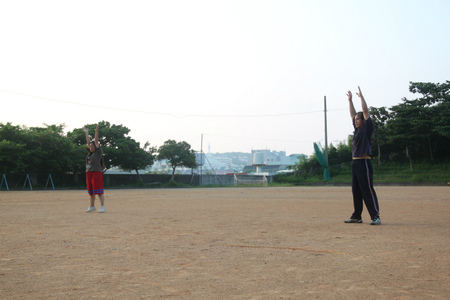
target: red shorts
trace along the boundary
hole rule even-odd
[[[101,172],[86,172],[86,178],[87,190],[89,194],[90,195],[104,194],[103,173]]]

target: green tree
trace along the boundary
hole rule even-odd
[[[175,140],[166,140],[163,145],[159,147],[157,156],[158,160],[167,160],[172,168],[172,176],[171,181],[174,181],[175,169],[180,166],[183,166],[189,168],[195,168],[197,165],[195,159],[195,154],[191,147],[188,143],[184,141],[180,142],[176,142]]]
[[[393,118],[386,124],[386,128],[391,143],[402,145],[405,149],[406,156],[409,161],[411,170],[413,170],[413,149],[417,147],[417,143],[422,140],[424,132],[420,130],[419,122],[414,122],[414,120],[418,120],[417,116],[422,113],[421,108],[410,103],[405,102],[392,107],[391,108]]]
[[[293,166],[292,170],[297,173],[300,174],[310,173],[319,170],[321,170],[321,166],[317,157],[315,153],[310,156],[310,157],[303,159],[299,159],[299,161]]]
[[[425,101],[428,105],[432,105],[432,104],[445,102],[450,103],[450,81],[447,80],[444,84],[437,83],[421,82],[410,82],[409,91],[414,94],[422,94],[421,101]]]
[[[385,126],[387,122],[391,117],[389,111],[384,107],[378,108],[374,107],[370,107],[369,110],[370,116],[372,120],[374,127],[374,133],[372,138],[372,142],[377,145],[377,161],[379,166],[381,163],[381,144],[388,142],[388,134]]]
[[[27,132],[27,139],[25,159],[26,171],[30,176],[32,182],[36,183],[36,177],[38,173],[49,174],[64,174],[69,170],[73,162],[73,156],[75,149],[74,145],[71,142],[64,134],[65,125],[44,125],[47,126],[43,128],[37,127],[30,128]]]
[[[105,170],[109,169],[113,166],[119,167],[121,162],[119,152],[118,145],[121,140],[125,139],[130,131],[128,128],[121,125],[112,125],[108,122],[102,121],[97,124],[89,124],[84,126],[89,130],[89,133],[94,134],[96,126],[99,125],[99,143],[102,148],[104,155],[105,166]],[[75,129],[72,132],[68,133],[68,137],[72,140],[72,142],[86,149],[83,156],[83,162],[78,164],[83,166],[84,171],[85,167],[84,161],[87,154],[85,134],[82,130],[83,126]]]
[[[423,96],[415,100],[424,106],[430,108],[431,124],[432,122],[431,130],[435,133],[450,138],[450,81],[446,81],[445,83],[441,84],[417,82],[410,82],[409,90],[414,94],[420,94]]]
[[[153,164],[155,148],[149,147],[148,141],[144,146],[144,148],[140,148],[140,143],[128,136],[130,129],[122,125],[112,125],[106,121],[102,121],[98,123],[99,129],[99,142],[102,148],[104,155],[105,166],[106,170],[112,167],[118,167],[124,170],[135,170],[139,176],[138,170],[142,170]],[[81,148],[86,149],[85,133],[80,127],[67,134],[71,141]],[[87,153],[84,149],[83,159],[79,158],[79,166],[83,166],[82,169],[85,170],[85,165],[84,163]],[[95,132],[96,124],[84,125],[92,134]]]
[[[10,123],[4,124],[0,123],[0,174],[4,174],[8,173],[17,172],[22,168],[20,166],[21,164],[25,146],[24,141],[24,137],[19,126],[14,126]]]
[[[19,173],[24,172],[30,175],[31,183],[36,185],[38,174],[53,174],[54,177],[67,172],[71,164],[74,150],[74,145],[64,135],[64,125],[44,125],[47,127],[34,127],[30,128],[13,126],[9,123],[0,127],[0,160],[3,172],[15,172]]]
[[[406,149],[406,155],[410,162],[411,169],[413,169],[412,158],[414,155],[420,158],[428,154],[431,161],[434,161],[434,153],[438,152],[440,157],[444,150],[448,152],[448,146],[450,142],[450,98],[449,93],[450,87],[450,83],[448,80],[445,84],[441,84],[414,82],[410,82],[410,91],[413,93],[421,93],[422,97],[412,100],[402,98],[403,102],[390,108],[392,112],[392,118],[388,121],[386,125],[390,138],[391,143],[397,143],[403,145]]]
[[[351,161],[352,153],[351,141],[350,140],[348,145],[344,142],[340,142],[336,147],[332,144],[331,143],[329,147],[328,158],[330,167],[333,166],[339,165],[343,163],[347,163]]]
[[[153,147],[150,147],[150,145],[147,141],[143,148],[140,148],[140,143],[129,137],[127,137],[117,142],[117,156],[121,161],[120,167],[122,170],[129,171],[134,170],[138,175],[140,181],[142,181],[139,170],[143,170],[152,165],[153,165],[155,157],[154,154],[157,150]]]

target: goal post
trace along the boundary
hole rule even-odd
[[[239,175],[234,174],[234,185],[235,187],[242,186],[257,186],[262,185],[260,186],[267,187],[268,185],[268,181],[266,176],[264,175]]]

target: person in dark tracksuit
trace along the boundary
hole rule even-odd
[[[378,201],[376,193],[373,187],[373,169],[371,161],[372,153],[372,145],[371,141],[374,130],[373,123],[370,116],[367,104],[361,92],[360,86],[358,87],[359,93],[356,93],[361,99],[362,112],[356,113],[353,103],[351,90],[347,93],[349,104],[350,114],[353,122],[354,130],[354,134],[352,148],[352,187],[354,211],[351,217],[344,223],[362,223],[363,200],[371,218],[371,225],[381,225]]]

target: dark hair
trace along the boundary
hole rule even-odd
[[[358,114],[362,120],[363,124],[364,124],[365,121],[363,112],[359,111],[361,112],[357,112],[354,117],[353,119],[353,123],[355,127],[355,131],[352,133],[355,135],[357,131],[355,123],[355,119]]]

